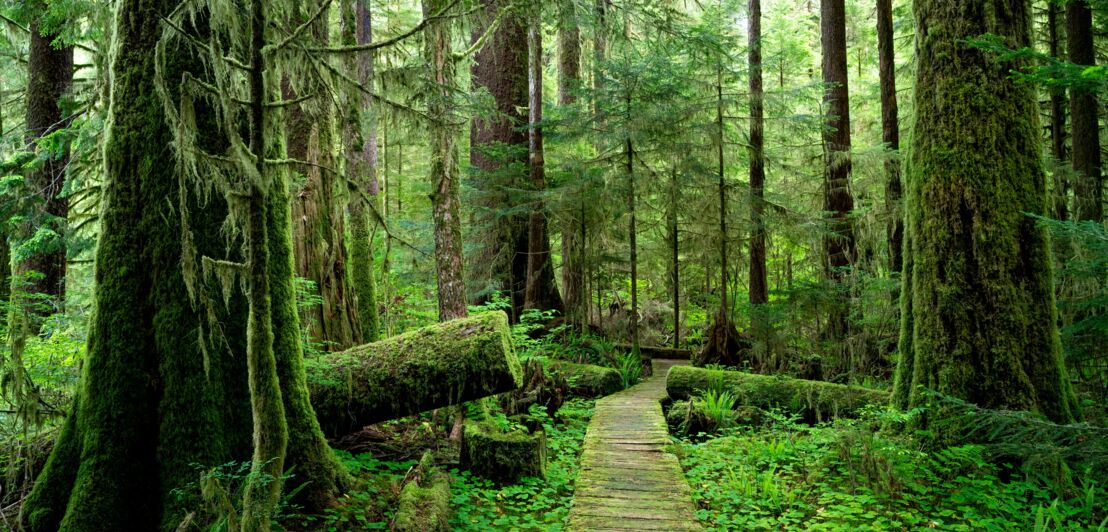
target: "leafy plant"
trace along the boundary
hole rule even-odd
[[[628,388],[638,383],[642,380],[642,361],[640,357],[630,353],[617,356],[615,363],[615,369],[619,372],[622,385],[624,389]]]

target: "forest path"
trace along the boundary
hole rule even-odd
[[[659,401],[666,395],[666,374],[671,367],[688,361],[653,360],[654,376],[635,386],[599,400],[586,434],[574,501],[568,517],[568,531],[647,531],[651,530],[684,531],[701,530],[693,514],[694,508],[689,487],[677,458],[662,449],[669,443],[667,427]]]

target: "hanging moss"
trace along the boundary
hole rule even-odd
[[[374,343],[308,361],[307,370],[311,399],[320,424],[328,435],[344,434],[365,425],[514,390],[522,384],[522,369],[510,343],[510,331],[505,313],[496,311],[436,324]]]
[[[685,366],[675,366],[670,369],[666,379],[666,391],[672,400],[686,400],[702,391],[715,388],[729,391],[736,395],[740,403],[765,409],[778,408],[801,415],[808,421],[821,421],[838,417],[854,417],[866,406],[888,404],[889,392],[834,383],[746,373],[735,371],[710,370]]]
[[[1009,47],[1030,46],[1030,2],[991,0],[916,0],[915,7],[918,65],[914,100],[917,104],[906,168],[906,263],[902,304],[904,323],[895,396],[901,408],[925,404],[927,388],[990,408],[1036,411],[1060,423],[1075,418],[1075,399],[1065,375],[1056,323],[1050,247],[1046,233],[1025,213],[1047,213],[1047,184],[1042,165],[1041,137],[1035,88],[1012,79],[1009,72],[1020,67],[969,45],[965,39],[985,34],[999,35]]]
[[[545,477],[546,448],[544,432],[540,431],[529,433],[521,431],[506,433],[491,425],[467,419],[464,426],[460,457],[460,466],[482,477],[502,483],[514,483],[524,476]]]
[[[599,397],[612,394],[623,389],[620,373],[615,369],[589,364],[580,364],[562,361],[551,361],[550,368],[553,372],[563,375],[568,382],[571,394],[584,397]]]

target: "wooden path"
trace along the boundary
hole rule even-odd
[[[668,442],[668,432],[659,401],[665,396],[665,378],[669,367],[682,362],[670,360],[653,360],[654,376],[629,389],[599,400],[586,434],[580,473],[576,481],[576,493],[568,519],[568,531],[695,531],[701,529],[693,514],[694,508],[689,487],[677,458],[662,449]]]

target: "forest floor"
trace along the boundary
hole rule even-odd
[[[688,484],[676,456],[666,450],[670,440],[660,401],[666,394],[665,385],[666,371],[677,362],[656,360],[653,365],[654,376],[631,388],[599,400],[585,439],[575,497],[569,516],[568,530],[629,530],[701,530],[693,514],[694,509]]]

